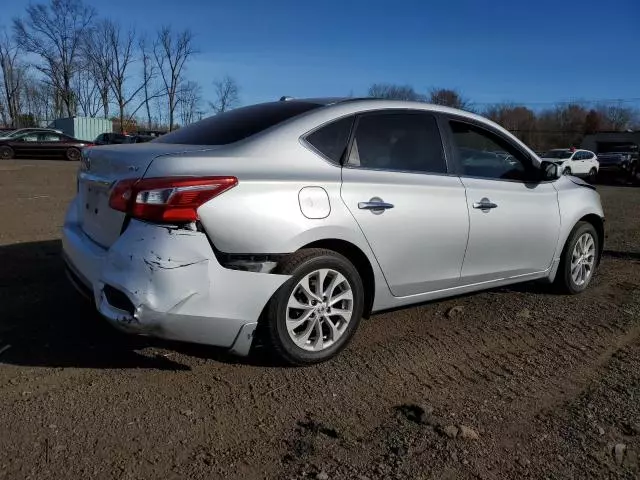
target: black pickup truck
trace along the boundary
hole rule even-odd
[[[598,152],[597,157],[600,171],[616,171],[624,173],[634,179],[638,173],[638,166],[639,162],[638,149],[626,148],[624,149],[618,149],[605,152]]]

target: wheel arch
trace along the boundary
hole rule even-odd
[[[580,222],[586,222],[592,224],[596,230],[598,237],[598,254],[597,261],[596,265],[599,265],[604,247],[605,232],[604,229],[604,218],[594,213],[590,213],[580,218],[576,224]]]
[[[365,296],[363,317],[368,319],[371,314],[375,295],[375,276],[373,268],[366,254],[356,245],[348,241],[334,238],[335,239],[325,239],[314,241],[303,246],[299,249],[316,248],[322,248],[331,250],[342,255],[354,264],[363,282]]]

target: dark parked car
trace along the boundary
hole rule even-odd
[[[95,145],[123,144],[140,143],[148,142],[154,138],[153,136],[145,135],[114,133],[103,133],[98,136],[94,141]]]
[[[82,148],[92,145],[92,143],[76,139],[72,137],[53,131],[31,131],[8,138],[0,138],[0,159],[21,158],[47,158],[56,159],[79,160],[81,155]]]

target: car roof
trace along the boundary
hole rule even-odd
[[[274,138],[280,135],[285,139],[292,135],[298,137],[324,124],[349,115],[363,114],[371,111],[386,110],[407,110],[439,113],[449,115],[490,127],[516,142],[535,157],[535,153],[526,145],[505,128],[485,117],[466,111],[445,106],[416,101],[395,100],[367,97],[320,97],[300,98],[282,97],[281,102],[298,102],[302,104],[315,104],[320,108],[313,108],[257,135],[255,139],[258,143],[264,135]],[[279,103],[277,101],[265,103]]]
[[[347,104],[359,107],[364,110],[369,109],[387,109],[400,108],[426,110],[454,114],[472,118],[477,118],[484,122],[488,121],[488,119],[467,111],[430,103],[418,101],[399,100],[371,97],[317,97],[305,98],[283,97],[279,101],[307,103],[311,103],[330,107]]]

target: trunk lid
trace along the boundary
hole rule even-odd
[[[175,161],[179,161],[179,155],[184,153],[204,150],[203,146],[195,146],[160,143],[145,143],[141,144],[126,144],[95,147],[83,151],[82,163],[78,179],[79,210],[78,215],[82,230],[95,242],[104,247],[110,247],[120,235],[126,215],[122,212],[114,210],[109,207],[109,195],[114,184],[120,180],[132,178],[142,178],[153,160],[161,156],[176,156]]]

